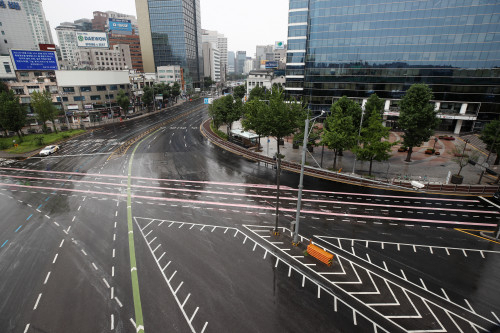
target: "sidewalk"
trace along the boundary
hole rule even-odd
[[[402,144],[395,145],[392,149],[392,154],[388,161],[381,162],[373,161],[372,174],[375,180],[385,181],[412,180],[434,184],[445,184],[449,173],[454,174],[458,172],[459,165],[451,160],[452,156],[451,151],[456,145],[465,143],[459,136],[453,135],[457,140],[451,141],[438,139],[435,148],[441,155],[427,155],[423,152],[428,148],[433,148],[435,142],[433,137],[419,147],[414,147],[410,162],[405,162],[408,153],[396,151]],[[325,147],[322,155],[323,146],[314,147],[314,153],[306,152],[306,165],[349,174],[353,174],[354,154],[349,151],[345,151],[342,156],[337,156],[337,162],[335,170],[333,166],[334,152]],[[302,146],[294,150],[292,144],[293,140],[290,136],[284,140],[284,146],[280,146],[280,153],[285,156],[284,160],[300,164],[301,158]],[[461,173],[464,177],[464,184],[477,184],[482,170],[469,164],[462,169]],[[262,137],[261,142],[261,150],[259,154],[269,157],[273,157],[277,151],[275,138]],[[486,147],[474,134],[471,143],[467,145],[467,151],[476,150],[480,153],[479,163],[485,162],[487,155]],[[356,161],[355,175],[368,176],[370,162]],[[389,141],[393,142],[402,141],[401,133],[391,131]],[[484,174],[481,184],[486,185],[493,183],[496,177]],[[493,153],[489,160],[491,170],[500,173],[500,167],[491,165],[496,157]],[[233,124],[233,129],[242,129],[238,121]],[[450,133],[436,133],[436,136],[443,135],[450,135]],[[221,130],[226,134],[226,127],[222,125]]]

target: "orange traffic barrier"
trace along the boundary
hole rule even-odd
[[[312,256],[329,266],[333,265],[332,264],[334,255],[324,250],[313,244],[312,245],[312,240],[309,245],[307,247],[307,253]]]

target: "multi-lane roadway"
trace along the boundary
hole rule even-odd
[[[276,189],[274,185],[275,169],[238,157],[210,143],[200,132],[201,123],[207,118],[207,108],[192,101],[163,112],[102,128],[65,142],[57,154],[41,158],[36,155],[23,161],[3,161],[0,170],[0,332],[388,332],[495,332],[500,326],[500,245],[480,237],[477,231],[498,223],[498,207],[487,198],[468,196],[451,196],[362,188],[306,177],[300,228],[301,247],[292,247],[289,227],[295,216],[298,176],[283,172],[280,196],[280,236],[273,235]],[[310,240],[334,254],[334,263],[330,268],[303,252]]]

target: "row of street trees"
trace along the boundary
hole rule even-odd
[[[168,84],[162,83],[158,84],[154,84],[152,87],[148,86],[144,86],[143,90],[142,101],[149,108],[154,101],[156,95],[161,94],[163,98],[162,105],[165,100],[169,100],[173,99],[176,103],[178,97],[181,93],[181,91],[179,83],[175,82],[172,86]]]
[[[370,162],[369,172],[371,176],[373,161],[384,161],[389,159],[392,146],[397,143],[389,143],[389,128],[383,126],[383,119],[384,101],[375,94],[371,94],[363,110],[359,104],[345,96],[336,101],[331,107],[329,114],[324,121],[321,129],[315,126],[308,140],[311,145],[325,145],[334,152],[333,168],[336,168],[337,156],[347,150],[351,150],[359,160]],[[311,115],[302,103],[294,101],[286,101],[281,87],[275,86],[269,91],[261,87],[254,88],[250,93],[248,102],[241,106],[241,97],[235,98],[228,96],[217,100],[210,106],[209,111],[216,127],[224,124],[228,125],[228,135],[232,122],[242,119],[242,124],[245,130],[251,130],[260,136],[271,136],[276,138],[278,144],[284,137],[294,134],[294,140],[298,145],[303,137],[302,128],[306,117]],[[401,99],[399,125],[403,132],[403,145],[409,148],[406,161],[410,162],[413,149],[430,139],[439,123],[436,112],[432,103],[433,95],[431,90],[426,84],[414,84]],[[279,144],[277,150],[279,155]]]
[[[0,93],[0,124],[5,131],[11,131],[16,133],[21,141],[22,139],[22,134],[21,129],[26,125],[27,117],[27,110],[19,103],[19,97],[17,97],[12,90],[5,91],[5,90]],[[52,122],[55,133],[57,130],[54,123],[59,111],[57,109],[53,104],[51,95],[49,91],[37,92],[36,91],[31,94],[31,104],[33,111],[36,115],[37,120],[42,123],[44,133],[48,131],[46,123],[48,121]]]

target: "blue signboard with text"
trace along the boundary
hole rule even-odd
[[[59,70],[58,66],[56,52],[52,51],[41,51],[19,50],[10,50],[12,60],[14,64],[16,70]]]
[[[265,65],[265,68],[268,69],[278,68],[278,62],[276,61],[267,61]]]
[[[132,31],[132,25],[130,20],[109,18],[109,31],[112,32],[124,32],[131,33]]]

